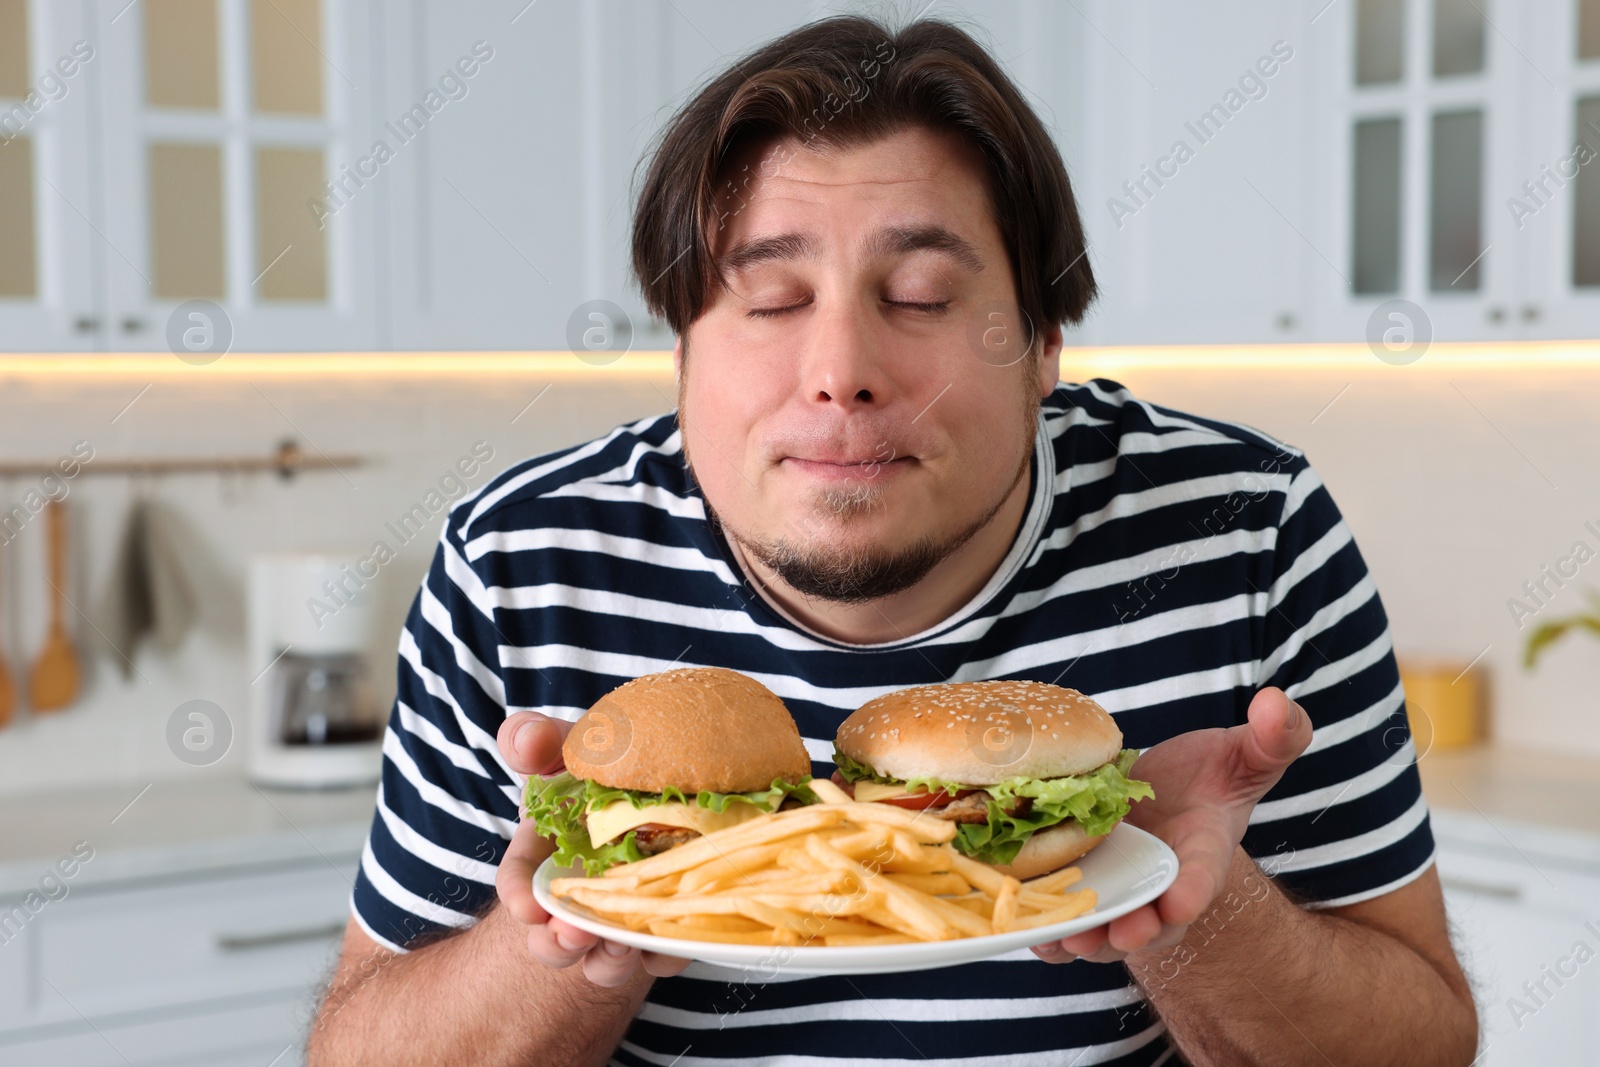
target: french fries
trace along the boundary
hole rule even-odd
[[[955,850],[956,825],[915,810],[874,803],[858,803],[832,782],[814,779],[809,783],[823,803],[765,814],[636,862],[610,867],[601,878],[554,878],[550,891],[619,926],[673,938],[737,944],[801,946],[871,946],[955,939],[1044,927],[1092,911],[1098,901],[1092,888],[1068,890],[1082,879],[1078,868],[1068,868],[1023,882]]]

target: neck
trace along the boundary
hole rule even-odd
[[[835,640],[858,644],[873,644],[901,640],[944,621],[972,599],[995,573],[1014,541],[1029,503],[1029,478],[1025,470],[991,521],[957,550],[933,567],[919,583],[903,592],[864,603],[844,604],[807,598],[783,581],[776,572],[744,553],[737,539],[730,536],[726,540],[743,570],[766,599],[809,628]]]

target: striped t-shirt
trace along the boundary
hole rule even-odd
[[[494,900],[493,874],[518,817],[522,781],[500,761],[495,730],[509,712],[531,709],[573,720],[607,691],[639,674],[703,664],[742,671],[773,689],[793,713],[819,776],[831,774],[831,742],[842,719],[867,700],[913,684],[1007,678],[1055,683],[1087,692],[1113,714],[1129,746],[1143,748],[1188,730],[1238,725],[1259,688],[1279,685],[1303,706],[1316,726],[1311,746],[1256,809],[1243,846],[1277,882],[1313,907],[1351,903],[1394,890],[1424,872],[1434,853],[1385,612],[1352,534],[1303,453],[1247,426],[1197,417],[1137,399],[1113,380],[1060,384],[1040,406],[1028,509],[1009,551],[983,590],[943,622],[898,641],[858,646],[813,633],[753,590],[685,466],[675,412],[620,427],[602,438],[518,463],[454,506],[400,641],[398,695],[387,730],[376,812],[351,900],[355,917],[376,941],[398,952],[422,938],[469,926]],[[958,967],[896,974],[776,978],[699,963],[654,984],[611,1061],[634,1065],[883,1063],[1141,1065],[1175,1060],[1164,1027],[1123,964],[1047,964],[1024,949]],[[1156,964],[1146,982],[1184,981],[1177,968]]]

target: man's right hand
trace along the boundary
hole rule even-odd
[[[532,884],[536,869],[555,849],[550,841],[537,835],[532,822],[520,820],[496,874],[497,896],[509,914],[528,928],[528,948],[534,958],[548,967],[565,968],[581,960],[585,976],[596,985],[613,988],[628,983],[641,967],[648,974],[662,978],[679,973],[692,961],[641,950],[609,941],[550,916],[533,897]],[[534,712],[519,712],[509,716],[497,731],[497,744],[507,765],[519,775],[554,774],[564,769],[561,747],[571,723]]]

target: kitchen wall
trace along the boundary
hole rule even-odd
[[[243,563],[255,551],[396,544],[384,526],[417,504],[479,440],[494,454],[473,487],[517,459],[600,435],[616,425],[673,407],[671,366],[658,354],[595,368],[568,356],[528,356],[516,370],[464,373],[444,357],[429,371],[348,375],[198,368],[162,369],[147,361],[82,373],[22,371],[0,358],[6,417],[0,425],[0,461],[55,459],[85,440],[98,458],[265,453],[291,435],[328,454],[359,453],[370,462],[344,472],[308,472],[287,483],[272,475],[81,476],[68,483],[72,530],[69,627],[80,649],[92,648],[95,616],[131,497],[140,487],[171,505],[181,519],[176,539],[200,601],[200,624],[173,658],[141,652],[129,682],[105,654],[91,659],[79,703],[56,716],[19,718],[0,733],[0,794],[43,787],[125,783],[134,791],[152,780],[243,771],[243,739],[218,763],[200,770],[177,761],[165,746],[166,719],[180,703],[200,697],[223,707],[241,732],[248,684],[243,645]],[[1495,735],[1515,743],[1600,755],[1600,643],[1580,634],[1555,647],[1531,675],[1519,668],[1522,639],[1506,601],[1581,542],[1600,550],[1600,485],[1600,346],[1440,346],[1409,367],[1380,363],[1364,346],[1237,349],[1103,349],[1068,351],[1063,378],[1113,377],[1149,400],[1197,413],[1247,423],[1307,450],[1345,513],[1376,578],[1402,655],[1479,661],[1492,678]],[[42,515],[0,550],[0,648],[18,677],[42,643],[47,613]],[[388,703],[397,633],[432,550],[443,513],[429,532],[405,545],[369,588],[381,622],[371,642]],[[1599,560],[1553,594],[1537,622],[1580,609],[1583,583],[1600,589]],[[9,510],[38,479],[0,479],[0,505]]]

